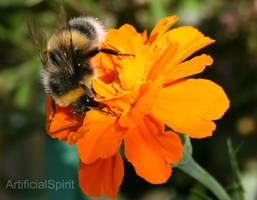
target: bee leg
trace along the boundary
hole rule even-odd
[[[56,112],[55,106],[55,102],[53,98],[51,96],[51,115],[52,113],[51,118],[49,121],[48,128],[49,131],[50,129],[50,127],[52,122],[54,118],[54,116]]]
[[[87,96],[91,98],[100,99],[102,98],[100,97],[95,95],[94,90],[89,89],[83,81],[80,81],[79,83],[83,90],[84,88],[85,91]]]
[[[106,114],[110,114],[113,115],[111,112],[105,111],[100,108],[91,106],[87,106],[87,107],[90,111],[91,109],[95,110],[106,113]]]
[[[51,111],[53,115],[54,115],[56,111],[55,108],[55,102],[53,98],[51,96]]]
[[[93,57],[99,53],[100,52],[113,55],[120,56],[131,56],[135,57],[135,55],[133,54],[128,54],[124,53],[124,54],[114,50],[105,48],[101,49],[100,48],[96,48],[91,51],[82,56],[82,60],[85,59],[87,59]]]
[[[94,93],[93,94],[92,90],[89,89],[83,81],[80,81],[79,83],[83,90],[84,89],[85,90],[87,97],[88,95],[91,99],[92,98],[96,97]]]
[[[73,111],[72,114],[72,118],[79,122],[82,120],[78,118],[77,115],[77,114],[81,114],[75,111]],[[83,113],[82,117],[79,117],[83,119],[84,115]]]
[[[103,48],[103,49],[98,50],[104,53],[118,56],[131,56],[135,57],[135,55],[133,54],[128,54],[124,53],[124,54],[114,50],[110,49]]]

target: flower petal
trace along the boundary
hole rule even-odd
[[[92,63],[95,63],[96,65],[95,67],[93,64],[93,66],[95,69],[95,73],[96,77],[107,83],[111,83],[118,75],[117,76],[117,72],[115,69],[115,64],[112,56],[109,55],[104,53],[99,53],[93,58]]]
[[[117,29],[113,29],[109,30],[106,37],[106,41],[102,44],[107,46],[111,44],[112,48],[114,48],[122,53],[131,53],[133,54],[137,48],[143,46],[144,42],[143,38],[140,33],[138,33],[134,27],[128,24],[126,24]]]
[[[197,56],[195,57],[190,60],[184,62],[172,67],[169,71],[165,73],[165,75],[164,79],[165,83],[171,82],[179,79],[183,78],[200,73],[205,69],[205,67],[210,65],[213,63],[213,59],[209,56],[205,54],[201,54],[203,55]]]
[[[90,110],[92,111],[88,112],[84,120],[83,124],[76,134],[78,138],[76,143],[78,151],[79,156],[83,163],[87,164],[91,163],[95,161],[99,158],[107,158],[113,155],[118,152],[122,141],[123,135],[126,129],[120,127],[117,121],[117,117],[106,114],[102,112],[94,110]]]
[[[201,138],[211,136],[216,127],[212,120],[216,120],[222,117],[222,116],[229,107],[229,101],[223,89],[218,85],[211,81],[203,79],[187,79],[174,84],[169,86],[163,89],[160,94],[159,98],[153,108],[152,112],[157,118],[161,120],[171,128],[177,132],[183,133],[195,138]]]
[[[166,17],[159,21],[154,28],[151,33],[149,39],[149,43],[152,44],[155,40],[156,42],[158,37],[162,37],[165,32],[177,21],[178,21],[179,18],[175,16],[170,16]]]
[[[151,81],[143,83],[139,89],[139,93],[135,99],[138,99],[135,101],[133,97],[131,103],[132,104],[131,108],[128,110],[123,112],[121,116],[120,115],[119,124],[123,127],[132,127],[136,126],[135,122],[139,123],[143,120],[144,116],[145,115],[150,113],[152,109],[153,106],[158,98],[158,94],[160,90],[161,90],[163,86],[161,77],[158,78],[160,79],[158,79],[153,82]]]
[[[159,78],[153,82],[147,82],[143,83],[140,89],[140,91],[136,104],[133,106],[143,112],[145,114],[151,113],[150,112],[153,106],[158,98],[158,95],[160,91],[162,88],[162,78],[160,75]]]
[[[183,26],[176,28],[172,29],[166,33],[166,36],[170,43],[171,42],[178,42],[179,44],[179,48],[175,56],[174,63],[176,64],[181,62],[195,52],[204,47],[214,42],[214,40],[210,38],[205,36],[197,29],[193,27],[189,26]]]
[[[93,87],[95,92],[101,97],[108,98],[112,98],[120,95],[112,86],[111,84],[108,84],[98,79],[94,79],[93,82]]]
[[[154,66],[153,64],[149,74],[147,79],[150,80],[154,80],[159,76],[163,74],[171,68],[173,63],[174,58],[174,54],[175,55],[179,45],[179,43],[175,42],[171,42],[166,48],[163,52],[157,52],[160,50],[156,50],[158,51],[154,53],[156,54],[161,53],[157,60],[153,60]]]
[[[72,117],[71,112],[68,107],[61,107],[56,104],[55,105],[55,114],[52,114],[51,101],[50,97],[48,97],[46,101],[46,117],[47,115],[46,129],[48,133],[52,138],[56,138],[60,140],[61,141],[66,141],[70,133],[77,130],[81,124],[81,123],[77,121]]]
[[[124,150],[127,160],[131,162],[135,169],[137,174],[143,178],[147,181],[153,184],[160,184],[166,182],[170,176],[172,171],[169,162],[176,163],[181,158],[182,154],[182,145],[180,139],[177,135],[170,132],[168,133],[164,133],[164,124],[158,121],[149,115],[145,117],[143,122],[137,125],[137,127],[130,128],[126,135],[124,139]]]
[[[119,78],[121,86],[124,90],[132,90],[135,86],[138,81],[141,81],[145,79],[145,75],[146,67],[147,62],[145,54],[145,49],[143,48],[134,53],[136,54],[136,57],[130,57],[124,58],[120,61],[119,62],[119,70],[118,68],[119,74]]]
[[[99,159],[93,163],[89,164],[85,164],[82,162],[80,162],[79,167],[79,183],[80,187],[84,193],[90,196],[97,197],[101,195],[105,195],[111,198],[115,198],[116,197],[124,175],[124,171],[123,162],[121,157],[118,153],[107,159]]]

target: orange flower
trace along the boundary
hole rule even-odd
[[[203,71],[205,67],[211,65],[213,61],[211,57],[205,54],[200,55],[186,61],[184,60],[200,49],[215,41],[205,36],[196,29],[190,26],[185,26],[166,31],[179,19],[173,15],[162,19],[147,38],[146,32],[139,33],[131,26],[127,24],[118,29],[110,30],[102,47],[113,49],[123,53],[128,53],[136,55],[135,57],[114,56],[105,54],[100,54],[94,59],[98,66],[97,71],[98,76],[93,82],[93,88],[101,98],[96,100],[104,104],[107,110],[114,115],[108,114],[94,110],[89,111],[81,124],[74,119],[67,109],[58,107],[54,119],[48,132],[51,136],[63,140],[67,140],[70,145],[76,143],[80,159],[79,176],[80,187],[87,194],[93,196],[106,195],[112,198],[116,196],[123,177],[123,163],[119,153],[122,142],[124,142],[124,152],[127,159],[134,167],[137,174],[152,184],[160,184],[166,182],[170,176],[172,171],[170,163],[176,164],[182,156],[183,148],[179,137],[175,132],[185,134],[193,138],[203,138],[211,135],[215,128],[214,120],[221,118],[229,106],[229,101],[221,87],[210,80],[187,78]],[[48,121],[50,117],[50,103],[48,99],[47,106]],[[165,125],[169,126],[174,131],[165,131]]]

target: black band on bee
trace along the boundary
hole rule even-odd
[[[66,94],[68,92],[79,87],[79,81],[81,81],[85,75],[92,74],[93,74],[93,70],[90,68],[88,63],[86,62],[82,63],[81,64],[81,65],[74,68],[75,69],[75,73],[74,76],[70,76],[70,74],[62,70],[57,72],[53,74],[49,77],[49,85],[52,91],[53,95],[57,96],[61,96]]]
[[[94,28],[90,23],[86,22],[85,23],[85,24],[71,24],[70,26],[72,30],[74,30],[78,31],[82,34],[84,34],[87,38],[92,39],[94,39],[96,34],[96,30]],[[84,25],[86,24],[86,26]]]
[[[61,96],[65,94],[69,91],[74,89],[78,87],[77,79],[75,79],[68,74],[64,72],[58,72],[54,74],[51,74],[49,81],[49,85],[51,89],[53,94],[56,96]]]

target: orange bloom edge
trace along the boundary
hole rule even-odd
[[[177,133],[185,134],[193,138],[202,138],[211,136],[216,127],[214,120],[220,119],[229,107],[229,101],[223,89],[211,80],[190,78],[191,76],[202,72],[206,67],[211,65],[213,61],[209,55],[203,54],[185,61],[188,57],[200,49],[214,42],[211,38],[205,36],[195,28],[190,26],[184,26],[168,30],[178,19],[176,16],[169,16],[158,22],[148,38],[146,32],[138,33],[133,26],[126,24],[119,28],[109,30],[102,47],[116,50],[122,53],[134,54],[136,57],[126,56],[115,56],[101,53],[94,58],[97,73],[97,77],[93,80],[93,89],[100,98],[94,99],[105,105],[105,110],[113,114],[108,114],[95,110],[90,110],[80,122],[74,119],[69,109],[56,105],[56,112],[54,118],[51,114],[51,107],[49,97],[46,103],[47,129],[49,135],[62,141],[67,141],[69,145],[76,144],[80,159],[79,170],[79,181],[81,189],[85,194],[96,197],[101,195],[105,195],[114,198],[117,194],[124,175],[123,163],[120,153],[120,146],[124,143],[124,153],[126,158],[134,167],[137,174],[147,181],[153,184],[165,183],[169,178],[172,172],[170,163],[175,164],[182,158],[183,148],[180,138]],[[165,131],[165,124],[173,130]],[[50,127],[48,122],[53,118]]]

